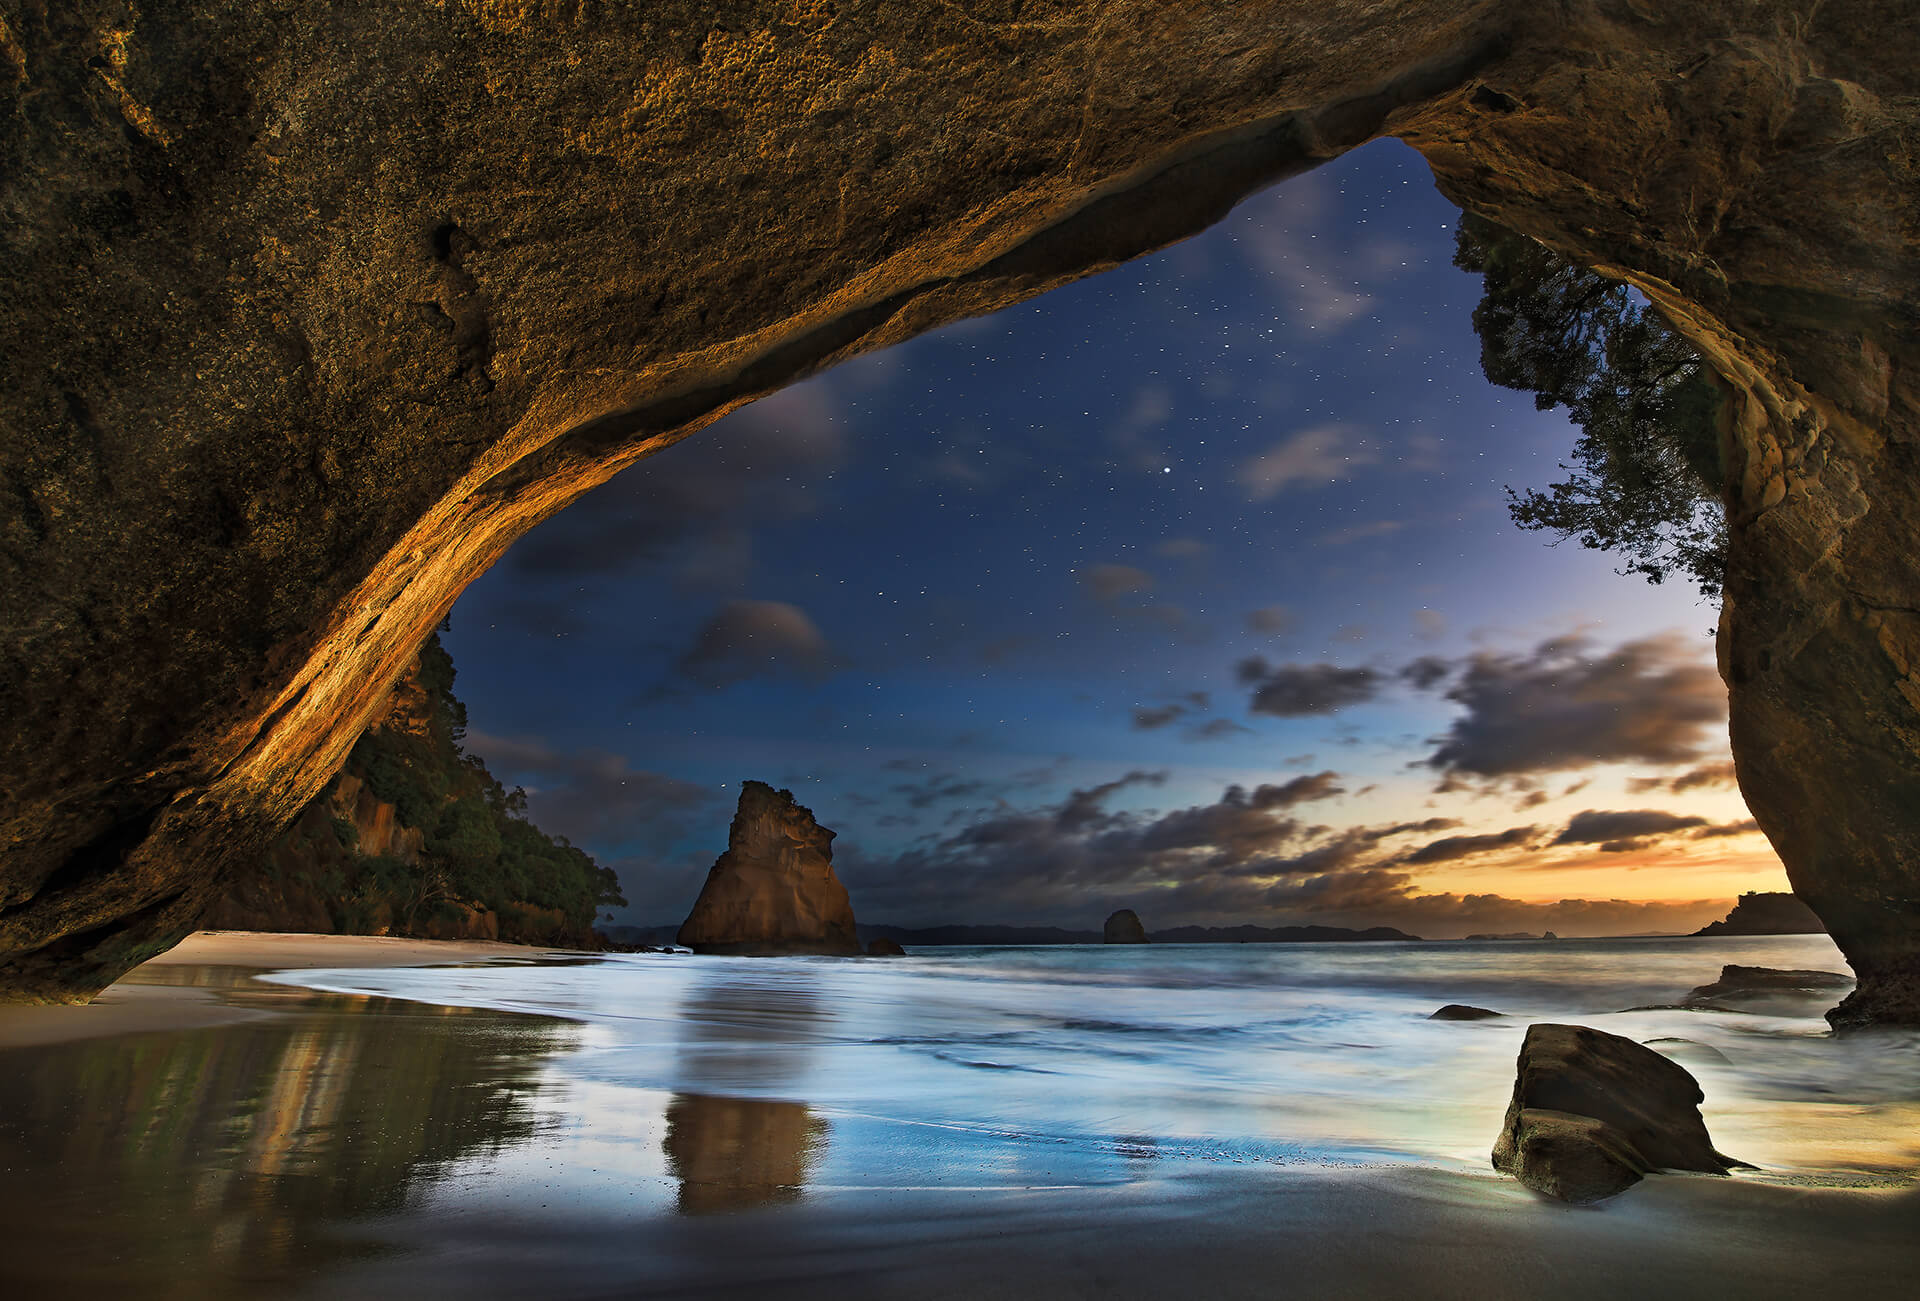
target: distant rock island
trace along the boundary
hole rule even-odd
[[[1509,941],[1556,941],[1560,938],[1551,930],[1538,934],[1523,932],[1495,933],[1480,933],[1467,935],[1463,938],[1468,942]]]
[[[1135,910],[1121,909],[1108,916],[1103,929],[1103,942],[1110,944],[1144,944],[1149,942],[1143,925]]]
[[[798,804],[791,793],[751,779],[743,784],[726,851],[717,859],[687,920],[677,931],[677,942],[702,953],[753,955],[802,954],[857,955],[863,953],[848,893],[831,868],[831,844],[836,833],[817,824],[810,810]]]
[[[1823,934],[1827,930],[1810,908],[1794,894],[1783,892],[1750,892],[1740,895],[1734,908],[1724,920],[1714,922],[1692,934],[1697,937],[1808,934]]]

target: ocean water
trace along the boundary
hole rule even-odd
[[[1820,1014],[1835,996],[1784,1000],[1738,1013],[1660,1009],[1717,977],[1721,964],[1847,970],[1825,936],[1389,944],[921,948],[902,960],[623,955],[537,964],[292,972],[269,979],[329,993],[562,1018],[578,1027],[517,1089],[530,1139],[468,1159],[466,1191],[565,1185],[568,1199],[697,1213],[792,1201],[831,1189],[1016,1189],[1115,1185],[1203,1165],[1421,1165],[1482,1172],[1512,1086],[1514,1058],[1529,1022],[1572,1021],[1655,1044],[1701,1080],[1707,1123],[1719,1149],[1761,1168],[1744,1179],[1874,1186],[1907,1182],[1920,1166],[1920,1035],[1830,1036]],[[1499,1021],[1432,1022],[1427,1015],[1452,1001],[1497,1009]]]

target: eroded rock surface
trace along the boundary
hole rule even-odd
[[[321,789],[427,631],[516,537],[593,486],[741,404],[839,359],[1016,301],[1194,232],[1250,191],[1386,133],[1420,148],[1449,197],[1645,289],[1722,374],[1732,560],[1720,643],[1740,779],[1753,812],[1862,978],[1841,1019],[1920,1022],[1920,418],[1916,418],[1920,39],[1907,0],[1670,0],[1276,0],[1173,6],[1142,0],[804,2],[351,6],[258,0],[79,0],[0,14],[0,704],[0,992],[11,998],[80,999],[189,930],[228,865],[253,854]]]
[[[1538,1192],[1569,1202],[1590,1202],[1616,1194],[1652,1171],[1677,1170],[1724,1174],[1740,1163],[1715,1152],[1698,1108],[1704,1096],[1692,1075],[1677,1063],[1632,1040],[1580,1026],[1540,1023],[1529,1027],[1517,1061],[1514,1092],[1491,1156],[1493,1165]]]
[[[1107,918],[1103,927],[1103,942],[1109,944],[1144,944],[1149,941],[1143,925],[1135,910],[1122,909],[1116,911]]]
[[[791,793],[754,780],[743,784],[726,851],[717,859],[687,920],[678,931],[677,942],[701,953],[764,955],[810,953],[854,956],[862,953],[848,893],[830,866],[833,832],[817,825],[810,810],[798,805]]]

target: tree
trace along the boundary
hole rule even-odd
[[[1720,390],[1696,351],[1626,286],[1574,265],[1536,241],[1469,213],[1458,226],[1454,265],[1484,275],[1485,293],[1473,317],[1487,379],[1499,385],[1533,392],[1539,410],[1563,406],[1582,431],[1568,462],[1559,466],[1572,477],[1542,490],[1507,491],[1510,515],[1525,530],[1543,530],[1625,558],[1625,569],[1657,584],[1675,572],[1686,574],[1709,597],[1719,594],[1725,569],[1725,521],[1719,493],[1723,477],[1716,424]]]

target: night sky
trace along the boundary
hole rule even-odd
[[[460,599],[447,638],[472,723],[467,746],[530,796],[531,817],[618,869],[631,904],[615,920],[658,925],[682,919],[719,851],[741,779],[786,786],[838,835],[834,857],[862,922],[1098,925],[1113,908],[1135,907],[1150,929],[1190,923],[1393,925],[1433,939],[1495,929],[1606,935],[1691,928],[1722,914],[1740,889],[1786,889],[1784,874],[1733,788],[1710,631],[1718,610],[1681,580],[1659,588],[1615,573],[1617,559],[1519,531],[1506,516],[1502,487],[1545,486],[1576,436],[1564,417],[1483,379],[1470,318],[1480,279],[1450,266],[1457,215],[1411,149],[1384,140],[1253,199],[1205,234],[1110,273],[854,362],[746,408],[612,482],[529,536]]]

